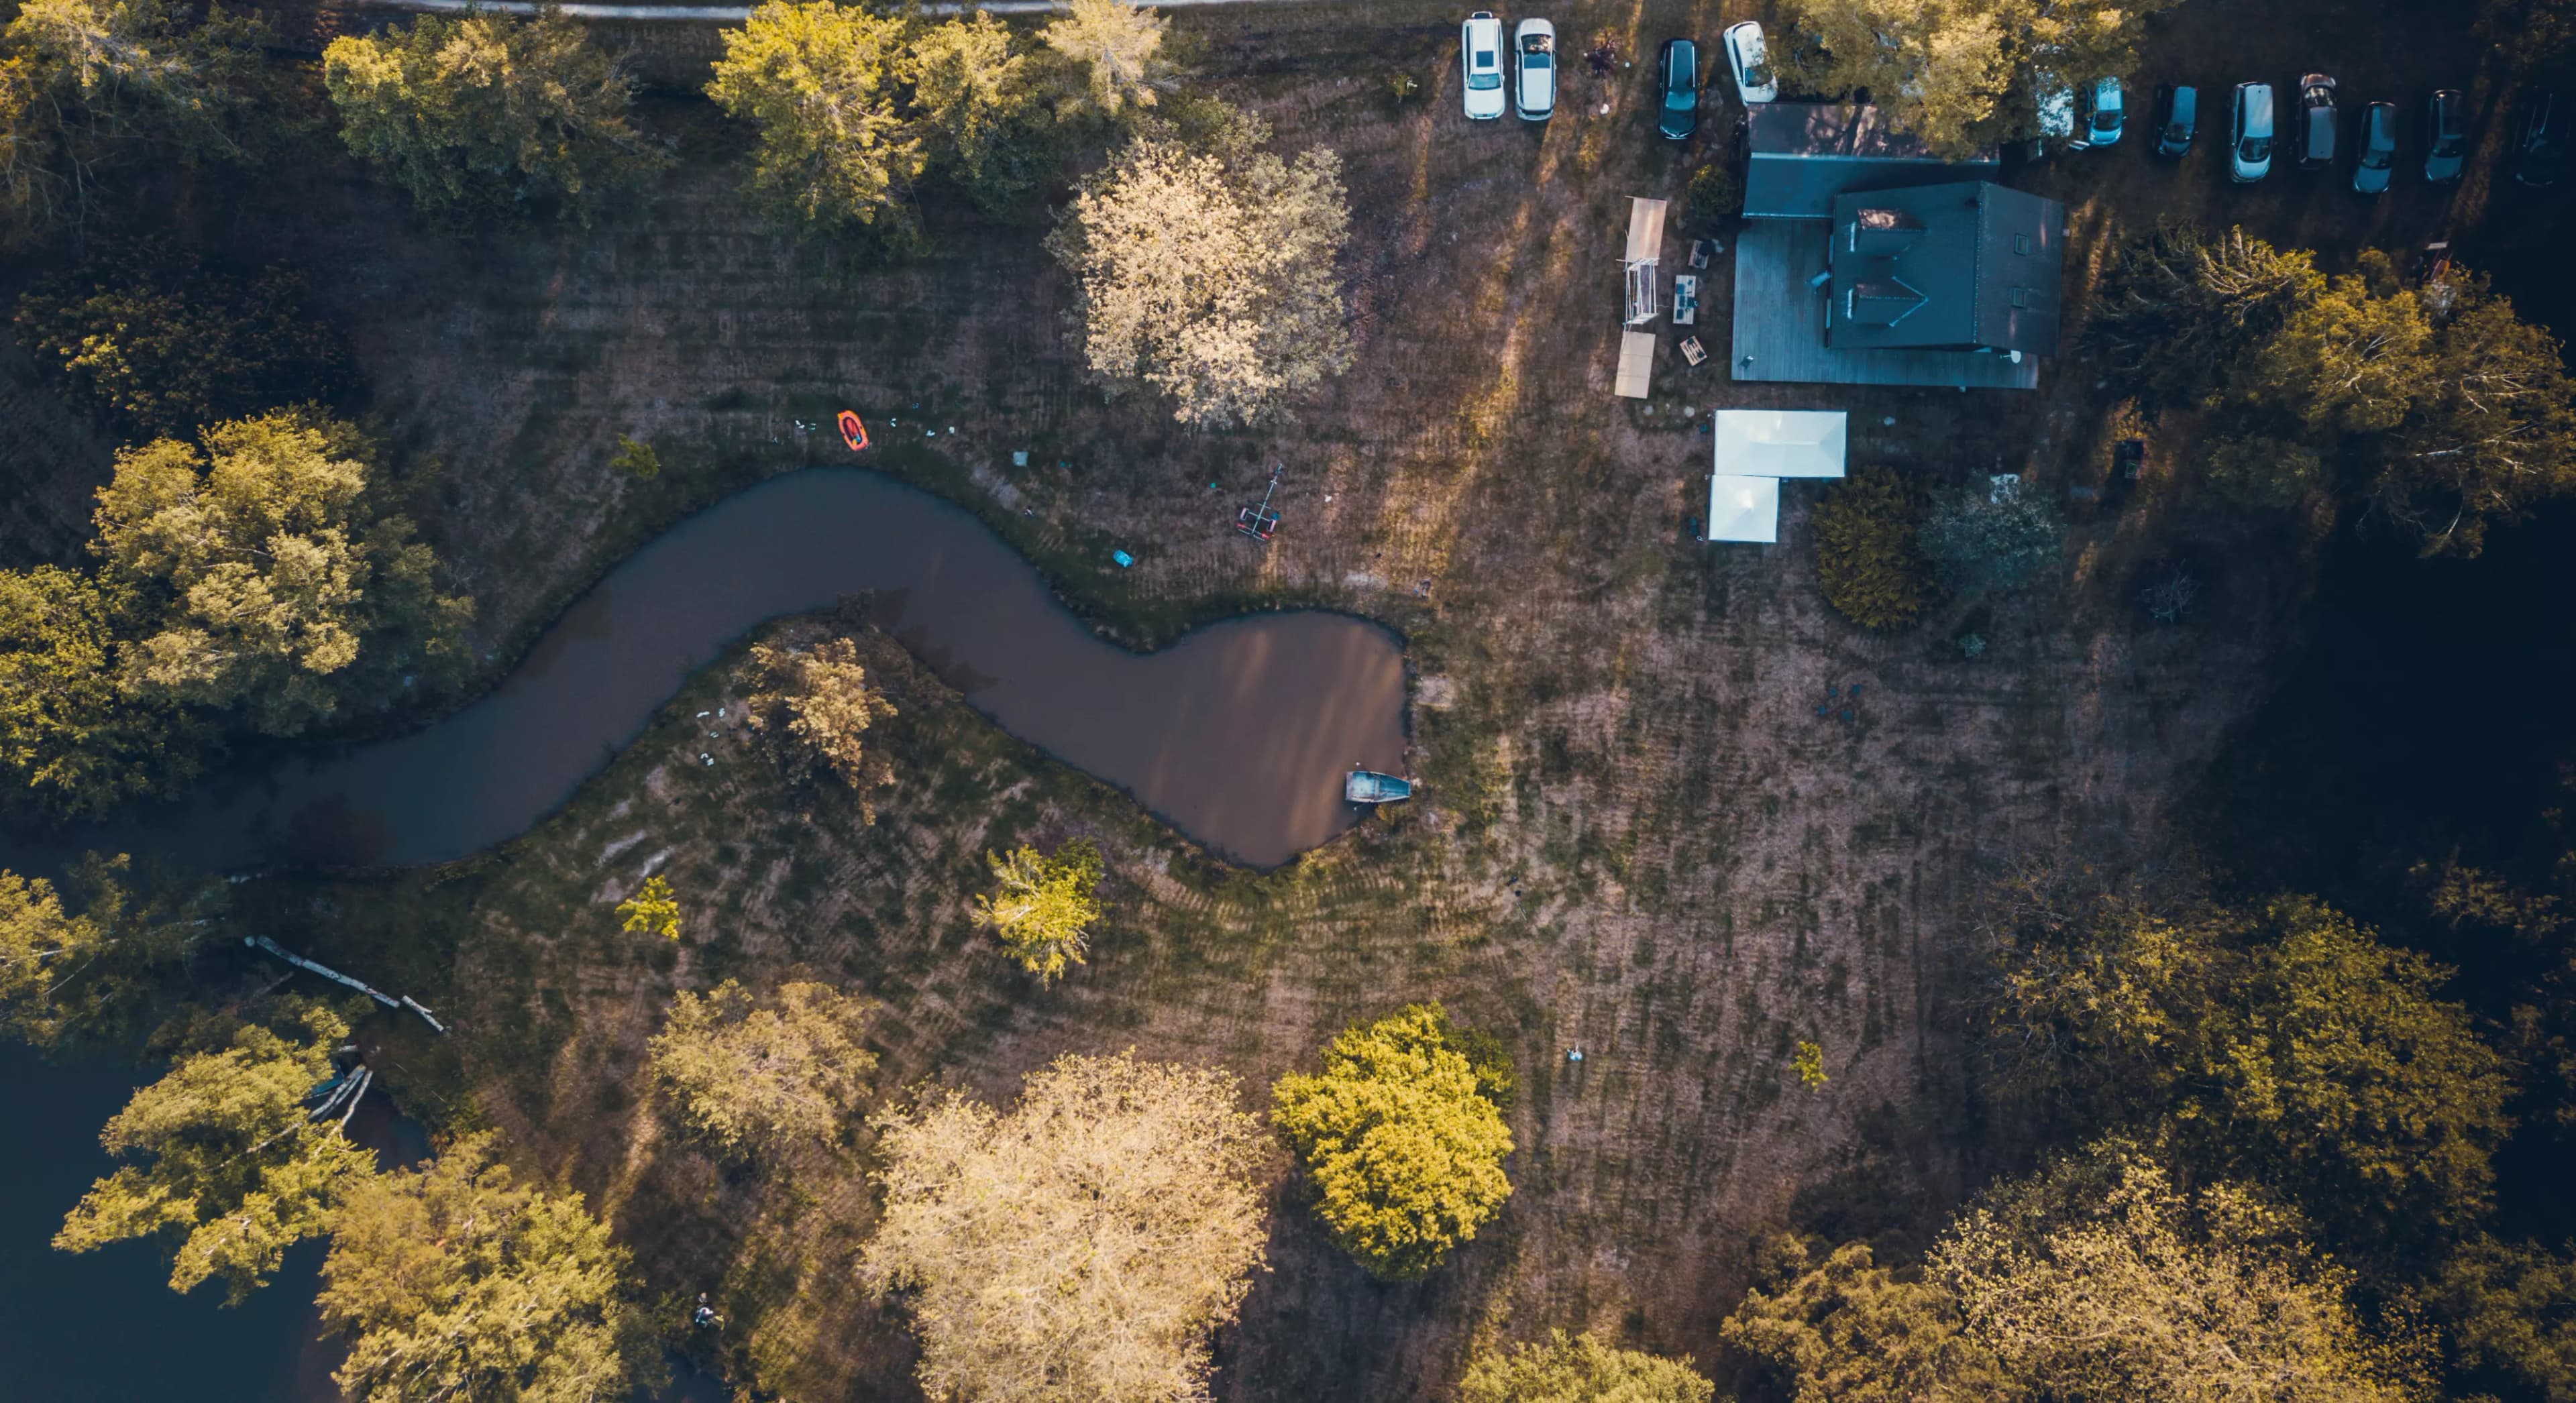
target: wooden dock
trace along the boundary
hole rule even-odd
[[[1819,220],[1756,219],[1745,222],[1735,247],[1735,281],[1729,370],[1735,381],[2035,389],[2039,370],[2035,358],[2017,364],[2001,354],[1922,350],[1833,350],[1823,342],[1826,291],[1808,284],[1825,270],[1830,223]]]

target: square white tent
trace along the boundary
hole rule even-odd
[[[1846,442],[1846,413],[1836,411],[1719,410],[1714,416],[1713,471],[1718,474],[1778,478],[1842,478],[1845,474]]]
[[[1615,392],[1620,396],[1642,399],[1649,398],[1654,355],[1657,348],[1657,339],[1653,333],[1629,331],[1622,333],[1621,348],[1614,383]]]
[[[1625,324],[1638,325],[1655,320],[1660,303],[1657,274],[1664,236],[1667,202],[1660,199],[1631,197],[1631,217],[1623,259],[1626,287]]]
[[[1711,476],[1707,539],[1713,542],[1771,543],[1776,541],[1779,498],[1779,479],[1770,477],[1718,474]]]

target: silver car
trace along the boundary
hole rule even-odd
[[[1529,121],[1544,121],[1551,117],[1556,103],[1557,83],[1554,27],[1549,21],[1534,18],[1521,20],[1514,30],[1513,51],[1515,66],[1514,100],[1519,117]]]
[[[2230,179],[2238,183],[2253,183],[2267,175],[2271,164],[2274,139],[2274,93],[2269,83],[2247,82],[2235,87],[2231,118],[2229,167]]]
[[[1501,118],[1507,106],[1502,58],[1503,28],[1494,13],[1480,10],[1472,13],[1462,26],[1463,101],[1465,114],[1470,120],[1492,120]]]

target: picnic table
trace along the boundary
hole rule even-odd
[[[1695,325],[1696,312],[1699,304],[1700,276],[1682,273],[1674,278],[1673,325],[1686,327]]]

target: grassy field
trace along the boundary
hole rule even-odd
[[[1428,799],[1271,875],[1224,868],[1099,786],[998,733],[879,636],[864,643],[903,712],[886,733],[903,780],[871,827],[845,802],[787,791],[748,741],[706,738],[695,715],[733,696],[726,666],[696,680],[637,745],[532,834],[474,862],[382,880],[264,882],[244,898],[298,944],[421,992],[457,1026],[445,1043],[388,1030],[383,1056],[406,1102],[433,1119],[503,1126],[522,1163],[589,1192],[675,1301],[712,1290],[729,1327],[688,1342],[736,1378],[803,1401],[908,1394],[901,1322],[858,1294],[850,1261],[874,1214],[863,1146],[754,1170],[719,1165],[670,1137],[640,1087],[641,1048],[674,988],[812,973],[874,997],[885,1091],[938,1080],[1001,1095],[1058,1052],[1125,1048],[1231,1067],[1255,1098],[1348,1020],[1430,996],[1505,1038],[1521,1066],[1511,1205],[1471,1248],[1421,1286],[1375,1285],[1325,1244],[1281,1182],[1268,1273],[1219,1351],[1226,1399],[1439,1397],[1478,1337],[1599,1324],[1644,1347],[1712,1357],[1754,1234],[1790,1222],[1842,1235],[1916,1232],[2017,1149],[1991,1134],[1966,1064],[1958,998],[1977,968],[1969,915],[1989,876],[2035,853],[2123,869],[2172,859],[2176,808],[2292,633],[2310,522],[2251,529],[2202,518],[2158,476],[2119,510],[2082,513],[2062,580],[2023,599],[1951,604],[1907,634],[1863,634],[1821,604],[1797,487],[1776,547],[1705,548],[1685,536],[1706,469],[1697,418],[1723,405],[1848,408],[1853,458],[1937,483],[2018,470],[2049,490],[2099,483],[2116,408],[2080,355],[2045,365],[2036,395],[1734,384],[1668,356],[1648,403],[1610,396],[1625,199],[1678,194],[1718,135],[1680,152],[1649,139],[1643,77],[1573,74],[1556,122],[1470,127],[1457,117],[1453,11],[1406,4],[1190,12],[1180,20],[1208,87],[1269,117],[1286,149],[1328,143],[1349,163],[1359,364],[1288,431],[1185,434],[1153,403],[1103,401],[1065,349],[1066,288],[1026,228],[986,228],[934,207],[937,252],[918,264],[874,268],[760,225],[734,193],[741,139],[695,101],[657,97],[648,118],[681,139],[684,163],[644,201],[595,225],[441,241],[358,179],[305,173],[238,212],[233,237],[303,262],[356,337],[378,415],[413,461],[441,464],[437,541],[482,605],[482,645],[496,671],[591,578],[678,515],[769,474],[845,457],[828,419],[848,405],[882,429],[879,465],[978,509],[1091,618],[1141,644],[1228,610],[1307,601],[1358,610],[1403,629],[1420,681],[1412,724]],[[2365,207],[2322,175],[2230,190],[2208,144],[2177,171],[2131,147],[2065,158],[2017,179],[2071,202],[2082,269],[2120,232],[2178,213],[2315,245],[2336,266],[2366,239],[2403,245],[2458,217],[2415,185]],[[1085,834],[1105,843],[1110,920],[1088,967],[1040,991],[966,924],[987,847]],[[2295,76],[2328,7],[2288,5],[2251,30],[2204,4],[2169,16],[2148,77]],[[1609,32],[1634,56],[1668,33],[1713,34],[1741,5],[1601,2],[1556,10],[1569,44]],[[650,870],[672,878],[689,920],[677,945],[619,933],[611,907]],[[2135,602],[2141,572],[2184,559],[2201,575],[2201,604],[2181,627],[2153,626]],[[1274,459],[1288,464],[1283,536],[1259,552],[1225,529]],[[2444,78],[2470,45],[2445,31],[2386,58],[2388,84]],[[641,484],[607,466],[620,432],[653,441],[669,470]],[[651,32],[654,71],[681,75],[701,34]],[[1831,1082],[1804,1091],[1787,1065],[1796,1040],[1821,1042]],[[11,527],[32,554],[56,522]]]

